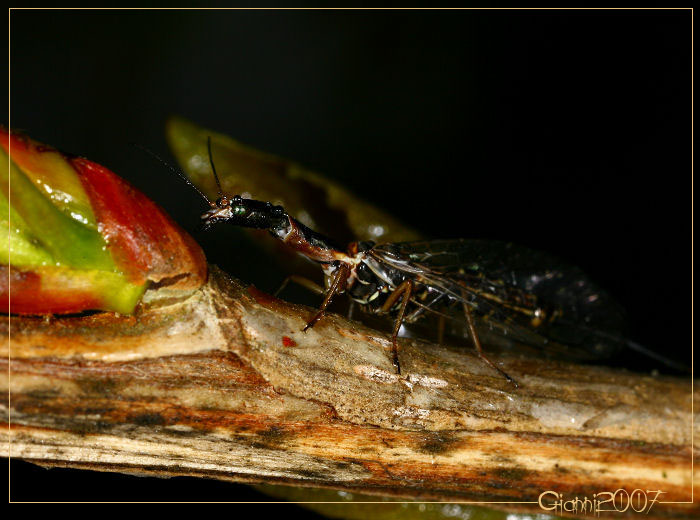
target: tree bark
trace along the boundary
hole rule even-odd
[[[698,504],[691,504],[694,452],[691,378],[653,377],[607,368],[502,356],[494,360],[521,383],[517,389],[470,353],[411,339],[401,341],[401,377],[394,373],[388,336],[331,313],[305,334],[300,330],[315,311],[282,301],[235,282],[213,267],[207,285],[189,294],[164,288],[149,292],[139,314],[131,317],[103,313],[90,316],[42,318],[12,317],[3,322],[1,388],[7,397],[2,404],[1,454],[45,465],[162,475],[187,475],[246,482],[263,482],[325,487],[427,500],[521,502],[507,507],[540,511],[537,500],[544,491],[560,492],[565,500],[621,489],[662,490],[648,517],[682,517],[700,514]]]

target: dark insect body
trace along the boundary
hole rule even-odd
[[[321,265],[325,276],[325,295],[318,312],[305,326],[305,331],[319,321],[335,295],[345,293],[367,312],[395,315],[392,342],[393,363],[400,374],[397,337],[402,324],[414,322],[426,315],[436,315],[443,327],[445,318],[457,319],[464,325],[480,357],[515,385],[515,381],[483,354],[479,335],[486,335],[495,343],[525,345],[583,360],[607,357],[629,343],[620,336],[624,321],[622,310],[577,268],[566,265],[544,254],[507,243],[477,240],[444,240],[381,244],[354,241],[344,251],[330,239],[308,228],[287,214],[283,207],[256,200],[223,196],[208,144],[210,160],[219,191],[219,197],[214,203],[195,187],[211,208],[201,216],[205,228],[224,222],[243,227],[265,229],[292,249]],[[316,286],[308,281],[303,285]]]

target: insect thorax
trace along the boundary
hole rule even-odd
[[[368,312],[380,312],[389,295],[406,279],[406,274],[385,264],[378,262],[373,258],[363,252],[358,252],[352,257],[353,263],[349,265],[351,273],[347,283],[345,291],[349,297],[362,306]],[[332,276],[332,270],[325,270],[327,286]]]

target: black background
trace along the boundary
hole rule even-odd
[[[237,234],[223,231],[224,243],[196,231],[202,202],[166,170],[129,144],[136,142],[173,161],[165,143],[163,124],[169,114],[179,114],[258,148],[293,159],[342,183],[358,195],[389,211],[430,237],[500,238],[547,251],[583,268],[629,311],[633,339],[690,363],[689,240],[691,233],[691,13],[687,11],[506,11],[13,11],[11,15],[11,125],[38,140],[102,163],[126,178],[159,203],[203,244],[211,261],[269,291],[282,278],[235,268],[252,260],[236,247]],[[247,497],[245,487],[180,479],[165,485],[158,480],[57,470],[48,472],[13,462],[13,499],[238,499]]]

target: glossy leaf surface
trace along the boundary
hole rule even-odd
[[[338,184],[289,160],[259,151],[244,145],[227,136],[199,126],[183,118],[174,117],[169,120],[167,127],[168,142],[179,163],[193,182],[213,200],[217,198],[217,189],[212,173],[207,150],[207,138],[211,137],[213,158],[225,193],[229,195],[239,194],[281,205],[293,216],[306,225],[342,243],[358,240],[372,240],[376,242],[395,242],[419,239],[418,233],[402,224],[392,216],[360,199]]]
[[[198,287],[206,280],[206,263],[201,248],[155,204],[110,170],[86,159],[69,156],[21,135],[12,134],[0,128],[0,223],[8,232],[6,240],[0,240],[0,311],[27,314],[72,313],[88,310],[104,310],[131,314],[150,282],[159,282],[184,288]]]

